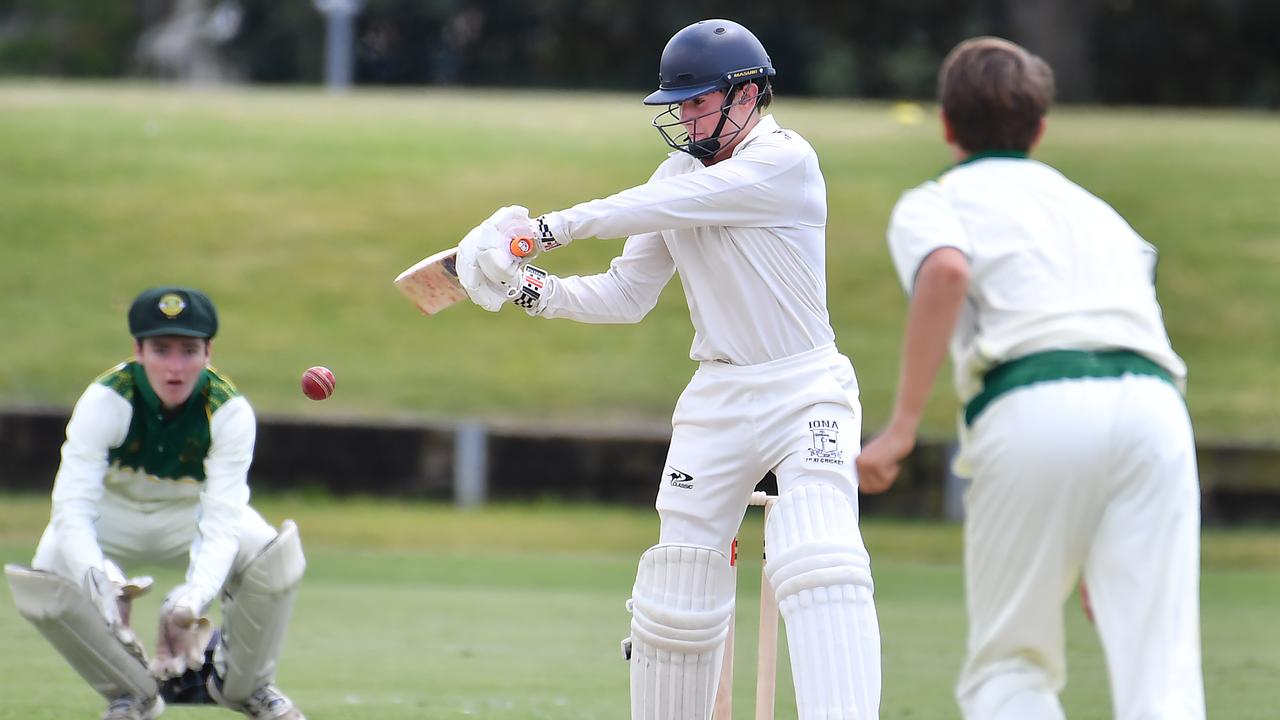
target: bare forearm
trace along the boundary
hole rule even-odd
[[[967,257],[954,248],[941,248],[926,258],[919,269],[909,310],[904,342],[898,392],[890,425],[901,431],[915,435],[938,372],[946,356],[948,345],[968,290],[969,280]]]

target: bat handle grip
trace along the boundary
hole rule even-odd
[[[518,258],[524,258],[536,253],[537,247],[536,241],[530,237],[518,237],[520,236],[511,239],[509,246],[510,251],[512,255]]]

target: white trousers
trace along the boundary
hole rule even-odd
[[[850,362],[831,345],[794,356],[750,367],[704,361],[679,399],[673,417],[673,434],[655,505],[661,520],[660,543],[694,544],[715,548],[728,555],[756,484],[770,471],[776,474],[780,494],[800,484],[825,483],[847,496],[856,513],[858,505],[853,463],[860,450],[861,412],[857,379]]]
[[[880,695],[880,642],[867,553],[857,524],[857,495],[854,462],[860,450],[861,414],[856,376],[848,359],[829,346],[778,361],[746,367],[704,362],[679,400],[673,419],[673,436],[656,503],[661,520],[660,543],[688,544],[712,547],[728,555],[755,486],[770,470],[776,475],[781,499],[769,522],[771,572],[785,578],[775,590],[788,635],[799,720],[876,720]]]
[[[957,698],[966,719],[1034,720],[1064,717],[1057,696],[1066,683],[1063,608],[1083,569],[1107,663],[1117,720],[1176,720],[1205,718],[1199,628],[1199,491],[1192,431],[1184,402],[1173,386],[1158,378],[1127,376],[1119,378],[1054,381],[1016,389],[995,400],[973,423],[962,452],[974,476],[966,498],[965,561],[969,629],[967,658],[957,686]]]
[[[99,517],[95,525],[98,543],[105,556],[129,574],[128,567],[138,564],[184,567],[197,534],[197,505],[193,503],[174,503],[159,510],[145,512],[107,491],[98,506]],[[239,548],[231,570],[231,578],[236,577],[278,534],[255,510],[246,505],[239,530]],[[43,533],[32,562],[33,569],[55,573],[78,584],[84,579],[73,577],[60,549],[56,529],[51,523]]]

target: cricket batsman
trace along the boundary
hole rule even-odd
[[[880,698],[880,643],[869,558],[860,534],[854,461],[860,446],[861,412],[857,380],[851,362],[837,350],[827,308],[825,255],[826,187],[814,149],[797,132],[781,127],[769,113],[774,68],[762,44],[745,26],[715,18],[692,24],[673,35],[660,57],[660,86],[643,101],[664,108],[652,122],[673,150],[645,184],[530,220],[524,207],[505,207],[466,236],[458,249],[458,273],[472,300],[493,312],[510,301],[534,316],[598,323],[637,323],[654,307],[664,287],[678,271],[695,331],[690,356],[700,365],[676,405],[667,463],[659,475],[656,508],[662,522],[657,544],[642,554],[631,600],[631,715],[634,720],[707,720],[711,715],[736,591],[728,554],[756,483],[771,470],[778,477],[779,497],[766,528],[769,576],[787,629],[800,720],[875,720]],[[529,235],[541,253],[587,238],[627,238],[622,251],[604,274],[560,278],[514,257],[507,243],[516,235]]]
[[[250,507],[247,479],[256,433],[254,410],[231,382],[208,365],[218,324],[215,306],[202,291],[179,287],[157,287],[139,294],[127,314],[136,358],[107,371],[83,392],[69,421],[52,495],[52,515],[29,568],[10,564],[4,568],[17,608],[108,703],[102,720],[142,720],[159,717],[168,702],[213,702],[257,720],[304,720],[301,712],[272,684],[286,628],[305,562],[296,526],[287,520],[278,532]],[[186,580],[170,591],[161,605],[157,654],[150,660],[131,628],[131,601],[150,587],[151,578],[127,578],[121,568],[136,563],[178,564],[186,558]],[[204,612],[220,594],[224,626],[213,631]]]
[[[1156,253],[1113,208],[1028,154],[1042,137],[1055,84],[1049,65],[1013,43],[989,36],[960,43],[944,61],[938,78],[943,127],[957,164],[939,178],[904,193],[892,215],[887,241],[900,279],[910,298],[899,391],[889,425],[857,459],[863,491],[887,490],[912,446],[928,394],[950,342],[956,387],[964,406],[957,471],[973,479],[965,499],[965,569],[969,626],[967,655],[956,690],[960,710],[968,720],[1051,720],[1065,717],[1058,696],[1066,682],[1062,608],[1083,570],[1107,663],[1117,720],[1197,720],[1205,717],[1199,630],[1199,491],[1192,428],[1182,394],[1187,369],[1171,348],[1154,288]]]

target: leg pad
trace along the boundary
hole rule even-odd
[[[22,616],[32,623],[84,679],[97,691],[108,699],[130,696],[145,699],[157,696],[158,686],[148,669],[144,649],[127,625],[111,626],[90,599],[87,591],[66,579],[54,574],[10,564],[4,568],[16,606]]]
[[[728,635],[735,597],[734,575],[727,559],[720,551],[700,546],[666,544],[653,547],[642,556],[630,606],[632,613],[631,684],[633,720],[708,720],[718,685],[725,640]]]

